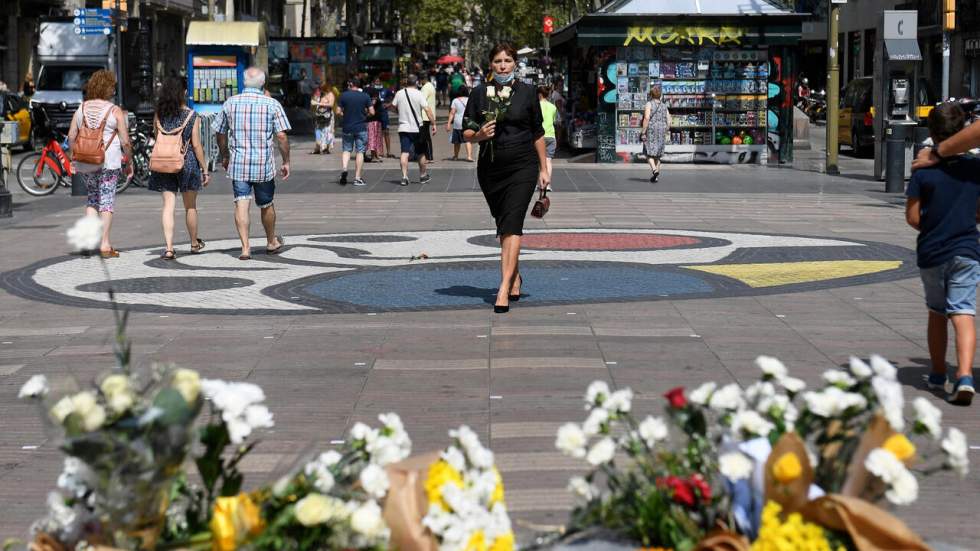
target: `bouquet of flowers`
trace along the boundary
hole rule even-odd
[[[515,541],[504,499],[504,489],[502,479],[494,463],[493,452],[482,446],[476,433],[466,425],[450,432],[453,443],[440,454],[439,459],[430,464],[424,485],[429,510],[421,522],[437,538],[439,551],[513,551]]]
[[[326,451],[304,465],[296,472],[283,478],[269,488],[264,488],[254,493],[266,526],[257,536],[247,540],[250,549],[275,551],[284,550],[306,551],[340,549],[388,549],[389,532],[379,502],[385,498],[390,485],[384,466],[409,456],[411,449],[411,442],[398,415],[388,412],[379,416],[382,426],[375,429],[361,423],[353,425],[348,443],[338,451]]]
[[[511,104],[512,87],[508,86],[503,86],[498,90],[495,85],[489,84],[486,89],[487,105],[487,109],[482,111],[485,121],[487,122],[500,120],[507,112]],[[476,131],[480,131],[481,125],[475,121],[467,120],[464,128]],[[488,146],[492,161],[494,157],[494,140],[491,139]]]

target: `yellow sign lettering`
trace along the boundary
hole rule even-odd
[[[623,45],[627,46],[635,42],[640,44],[647,43],[654,45],[679,45],[683,43],[694,45],[712,44],[717,45],[741,45],[745,32],[744,28],[734,27],[713,27],[701,26],[685,27],[663,26],[627,27],[627,35]]]

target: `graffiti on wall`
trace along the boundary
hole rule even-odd
[[[792,126],[793,106],[792,101],[793,75],[792,60],[785,50],[780,53],[771,52],[768,88],[767,131],[767,143],[769,147],[769,159],[780,162],[792,162]]]
[[[627,46],[633,43],[647,43],[655,45],[741,45],[742,39],[745,35],[745,29],[739,27],[687,26],[635,26],[627,28],[627,36],[623,45]]]

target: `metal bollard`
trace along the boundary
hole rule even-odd
[[[886,133],[885,181],[887,193],[900,193],[904,192],[905,176],[906,142],[915,123],[909,123],[897,122],[889,122]]]
[[[85,185],[80,174],[76,172],[76,173],[71,176],[71,196],[87,196],[87,190]]]

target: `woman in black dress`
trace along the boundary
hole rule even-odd
[[[509,301],[519,299],[522,280],[519,272],[518,263],[524,221],[535,187],[545,188],[550,182],[545,166],[545,149],[543,120],[535,88],[515,80],[516,51],[510,44],[502,43],[492,49],[489,55],[493,78],[472,90],[464,115],[464,140],[481,144],[477,169],[478,180],[496,224],[498,237],[501,244],[501,280],[494,307],[496,313],[506,313],[509,309]],[[505,113],[495,120],[487,113],[495,108],[487,96],[506,97],[509,104]]]

